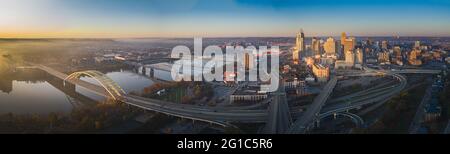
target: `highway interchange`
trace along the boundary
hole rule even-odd
[[[227,127],[234,126],[230,123],[267,123],[264,133],[288,133],[297,134],[306,133],[311,127],[314,122],[324,117],[338,114],[351,117],[357,120],[360,118],[352,114],[346,113],[350,110],[355,109],[359,109],[363,106],[379,102],[384,102],[402,91],[407,86],[407,80],[401,73],[433,74],[440,73],[440,71],[434,70],[397,70],[399,71],[374,70],[366,67],[365,72],[358,74],[352,74],[349,76],[380,76],[378,75],[390,76],[399,83],[394,85],[378,86],[371,88],[333,100],[328,99],[332,92],[338,81],[338,77],[333,76],[325,86],[320,94],[314,99],[313,103],[307,106],[303,106],[300,110],[292,111],[287,104],[286,95],[284,90],[279,90],[271,95],[271,96],[258,105],[250,107],[218,107],[198,106],[173,103],[154,99],[144,98],[127,94],[123,95],[121,101],[132,106],[173,116],[216,124]],[[107,97],[110,95],[100,86],[80,80],[71,80],[70,83],[81,86],[97,94]],[[57,71],[42,65],[35,65],[40,69],[52,75],[61,79],[65,79],[68,75]]]

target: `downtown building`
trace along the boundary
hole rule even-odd
[[[386,64],[390,64],[390,56],[389,52],[379,52],[378,55],[378,63],[383,65]]]
[[[305,36],[303,30],[299,30],[301,31],[297,33],[296,38],[296,44],[293,50],[292,57],[293,55],[293,60],[294,64],[299,64],[301,60],[301,53],[305,51]]]
[[[422,62],[419,58],[418,60],[418,56],[422,55],[421,54],[421,50],[418,50],[417,48],[413,50],[412,50],[410,54],[409,53],[409,57],[408,60],[411,65],[418,66],[422,65]]]
[[[313,39],[312,37],[311,48],[314,56],[319,57],[320,57],[321,53],[321,46],[320,39],[319,39],[315,37]]]
[[[329,37],[324,44],[324,48],[326,56],[329,57],[336,59],[336,55],[338,47],[338,45],[334,39],[335,38]]]
[[[318,82],[323,83],[328,81],[330,77],[330,68],[328,67],[326,67],[320,64],[314,64],[313,66],[312,64],[312,69],[313,73],[317,79]]]
[[[335,68],[338,69],[342,68],[343,69],[353,68],[355,64],[355,56],[354,49],[356,44],[356,40],[355,37],[353,37],[347,38],[347,36],[345,32],[341,34],[341,44],[343,47],[344,56],[344,60],[337,60],[335,63]]]

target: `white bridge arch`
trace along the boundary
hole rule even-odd
[[[115,82],[104,74],[98,71],[92,70],[88,70],[90,71],[85,71],[75,72],[71,74],[64,79],[64,82],[68,80],[73,80],[78,79],[83,76],[88,76],[92,78],[98,82],[108,93],[114,100],[119,100],[123,98],[126,94],[126,92]]]

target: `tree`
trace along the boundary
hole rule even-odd
[[[99,121],[95,121],[95,129],[102,129],[102,123]]]
[[[50,129],[52,129],[57,123],[58,119],[58,115],[54,113],[50,113],[48,116],[48,118],[50,125]]]
[[[201,98],[203,95],[202,88],[198,85],[197,84],[194,88],[194,94],[195,98]]]
[[[193,99],[189,96],[183,96],[181,99],[181,103],[184,104],[190,104],[192,100]]]

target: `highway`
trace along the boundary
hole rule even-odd
[[[444,134],[450,134],[450,120],[449,120],[447,125],[443,133]]]
[[[212,107],[188,105],[184,104],[179,104],[153,99],[144,98],[125,94],[122,96],[121,101],[127,104],[148,110],[149,110],[166,114],[183,118],[213,123],[224,126],[229,122],[257,123],[262,123],[266,122],[268,115],[268,110],[241,110],[238,108],[224,108],[220,109]],[[105,97],[109,97],[110,95],[103,87],[84,81],[78,79],[66,80],[72,84],[78,85],[90,91]],[[69,75],[59,72],[51,68],[47,67],[43,65],[34,65],[38,68],[62,80],[66,79]]]
[[[265,129],[264,128],[264,133],[269,134],[277,134],[284,133],[288,130],[292,123],[292,118],[290,113],[290,109],[287,100],[287,98],[285,90],[284,81],[280,79],[280,83],[277,91],[273,93],[272,94],[273,100],[269,107],[269,114]]]
[[[248,107],[219,107],[198,106],[173,103],[160,100],[144,98],[125,94],[121,97],[120,101],[133,106],[177,117],[217,124],[223,126],[230,126],[229,122],[248,123],[267,123],[265,132],[272,133],[288,133],[292,134],[305,133],[310,125],[315,120],[320,119],[321,116],[348,111],[348,110],[361,108],[362,106],[376,102],[384,102],[394,96],[405,88],[407,84],[406,78],[396,73],[438,73],[441,71],[429,70],[412,70],[390,71],[366,70],[366,72],[359,75],[379,75],[381,74],[391,76],[401,83],[386,87],[376,86],[380,88],[373,88],[347,96],[341,97],[338,101],[349,100],[344,103],[338,103],[327,106],[324,106],[337,83],[337,77],[333,76],[330,80],[324,87],[321,93],[316,97],[311,105],[307,106],[305,112],[297,113],[292,113],[293,117],[296,121],[292,123],[292,119],[284,90],[273,93],[271,97],[263,101],[263,103],[250,108]],[[103,87],[84,81],[78,79],[66,80],[72,84],[81,86],[101,96],[110,97],[110,93]],[[38,68],[62,80],[66,79],[68,75],[57,71],[43,65],[33,65]],[[269,109],[255,109],[269,103],[271,101]]]
[[[404,69],[402,70],[392,70],[389,72],[400,74],[437,74],[441,73],[441,70],[429,70],[413,69]]]
[[[141,108],[170,115],[178,117],[184,118],[201,121],[222,125],[227,122],[232,122],[255,123],[262,123],[266,122],[267,114],[267,110],[233,110],[223,111],[205,110],[201,110],[194,108],[189,108],[181,107],[177,104],[173,103],[166,103],[162,104],[156,103],[151,100],[145,98],[141,98],[136,96],[127,96],[125,99],[127,104]]]
[[[347,103],[339,104],[324,108],[323,113],[326,114],[327,112],[331,112],[331,113],[348,111],[348,110],[361,108],[362,106],[370,104],[377,102],[382,102],[380,101],[388,100],[393,97],[404,89],[407,85],[407,79],[403,76],[398,74],[388,73],[386,74],[392,76],[401,82],[400,83],[400,84],[394,88],[388,91],[383,91],[366,96],[363,97],[356,100],[351,100]]]
[[[342,101],[346,101],[363,96],[371,94],[377,92],[388,90],[395,87],[394,82],[392,81],[388,82],[386,82],[382,83],[370,88],[348,95],[332,99],[331,99],[325,103],[330,104],[338,103]]]
[[[425,105],[429,100],[431,97],[431,92],[432,86],[430,85],[425,92],[425,94],[422,99],[420,104],[419,105],[412,121],[409,128],[409,133],[412,134],[417,134],[421,126],[423,117],[424,117],[425,112],[424,109]]]
[[[365,105],[370,104],[377,102],[384,102],[394,96],[405,88],[407,84],[407,80],[404,76],[386,71],[382,71],[368,70],[367,72],[359,75],[365,76],[368,75],[377,75],[381,74],[391,76],[400,82],[400,84],[382,88],[378,89],[372,89],[364,91],[354,95],[345,96],[340,100],[348,100],[343,103],[338,103],[326,106],[324,106],[322,110],[318,111],[321,113],[317,115],[316,111],[316,118],[325,115],[329,115],[337,113],[345,112],[352,109],[356,109],[360,108]],[[293,126],[289,131],[289,133],[305,133],[306,129],[311,125],[312,121],[305,121],[309,118],[313,119],[315,117],[310,114],[314,111],[307,112],[312,108],[310,107],[308,107],[306,112],[300,113],[293,113],[293,115],[300,116],[296,122]],[[315,101],[320,99],[319,95],[314,101],[312,105],[316,103],[316,107],[312,107],[317,110],[318,103]],[[303,121],[303,125],[299,124],[302,117],[303,118],[307,119]],[[324,90],[324,91],[321,95],[329,92]]]
[[[325,103],[332,92],[334,88],[337,83],[337,77],[333,76],[328,82],[325,86],[320,94],[315,98],[313,102],[302,115],[302,116],[297,118],[297,119],[292,126],[288,131],[289,134],[294,134],[305,133],[308,128],[307,127],[313,120],[319,117],[319,112],[321,111],[322,107]]]
[[[319,118],[319,119],[323,119],[324,118],[332,115],[337,116],[344,116],[352,119],[353,121],[357,126],[358,127],[360,127],[364,125],[364,120],[359,116],[355,114],[348,112],[340,112],[342,113],[330,114],[321,114]]]
[[[110,97],[110,94],[102,87],[82,80],[67,80],[66,82],[76,85],[78,85],[92,92],[101,96],[108,97]],[[42,70],[50,74],[51,75],[56,77],[64,81],[69,75],[62,73],[46,66],[42,65],[33,65],[37,68]]]

